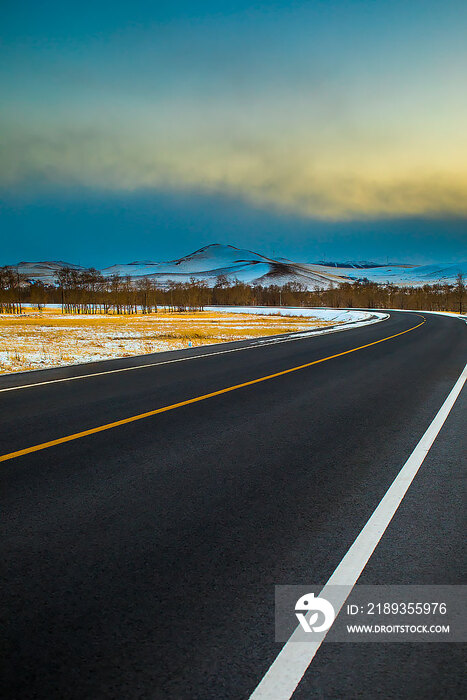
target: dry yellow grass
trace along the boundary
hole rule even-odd
[[[269,316],[246,314],[215,313],[211,311],[188,313],[162,313],[147,315],[62,315],[59,309],[49,309],[39,312],[26,308],[22,316],[0,315],[0,373],[5,373],[72,364],[183,348],[190,344],[194,346],[277,334],[302,330],[309,327],[330,325],[312,318]]]

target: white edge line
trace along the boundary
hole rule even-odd
[[[80,375],[49,380],[11,387],[0,388],[0,393],[13,391],[51,384],[66,382],[129,371],[186,361],[258,348],[262,348],[266,345],[272,345],[287,342],[291,342],[329,333],[334,333],[380,322],[389,319],[389,314],[380,314],[380,317],[374,317],[367,320],[351,322],[338,327],[330,328],[313,329],[308,331],[297,331],[287,335],[287,337],[276,336],[274,340],[268,341],[267,336],[262,339],[255,339],[254,344],[243,347],[179,358],[133,366]],[[65,365],[60,367],[53,367],[38,371],[61,369],[77,365]],[[124,358],[110,358],[103,361],[113,361]],[[136,355],[126,359],[130,359],[138,357],[144,357],[144,355]],[[224,344],[241,342],[243,341],[228,341]],[[4,376],[14,376],[14,374],[0,375],[0,379]]]
[[[333,589],[332,595],[333,605],[337,616],[397,510],[419,469],[447,418],[467,379],[467,364],[451,391],[428,428],[369,519],[327,582],[320,594],[325,598],[328,587],[341,585],[343,589]],[[288,700],[294,692],[314,657],[326,635],[315,642],[293,641],[301,638],[299,625],[281,650],[259,684],[250,696],[250,700]]]

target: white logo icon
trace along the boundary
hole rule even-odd
[[[314,593],[310,593],[300,597],[295,606],[296,616],[301,626],[306,633],[315,632],[322,632],[328,630],[334,621],[335,617],[334,609],[331,603],[325,599],[319,597],[315,598]],[[316,625],[320,611],[324,616],[324,620],[321,625]],[[307,621],[306,612],[312,612],[309,616]]]

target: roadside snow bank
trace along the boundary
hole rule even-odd
[[[372,311],[364,311],[349,309],[313,308],[291,307],[261,307],[239,306],[210,306],[205,310],[229,313],[236,313],[266,315],[274,315],[298,317],[309,317],[327,324],[332,324],[339,325],[340,328],[349,326],[356,327],[384,320],[389,317],[387,313]]]

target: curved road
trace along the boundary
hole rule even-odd
[[[283,337],[36,372],[0,378],[2,538],[3,697],[18,698],[162,698],[212,700],[249,697],[281,649],[274,639],[274,585],[325,583],[348,550],[440,408],[464,368],[467,354],[467,324],[449,317],[392,312],[388,321],[332,334],[289,341]],[[465,561],[461,470],[466,451],[465,391],[460,395],[412,485],[361,576],[360,583],[461,584]],[[391,698],[466,697],[459,644],[330,644],[321,646],[293,698]],[[97,433],[93,429],[122,421]],[[53,381],[91,374],[71,381]],[[87,433],[65,442],[61,438]]]

